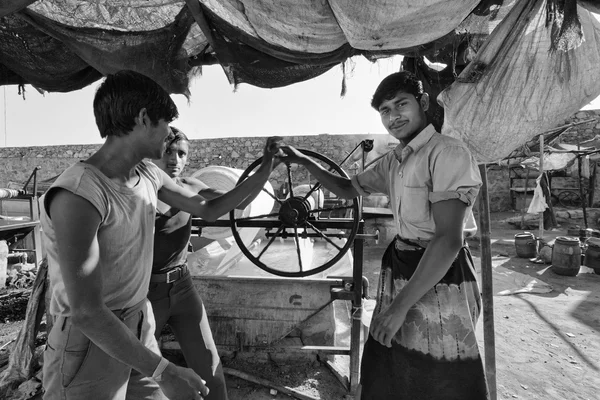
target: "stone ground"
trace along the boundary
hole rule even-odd
[[[496,374],[498,399],[600,400],[600,277],[584,266],[577,277],[567,277],[554,274],[548,266],[516,257],[513,238],[520,230],[505,222],[518,214],[512,213],[492,214],[492,248],[493,264]],[[281,365],[234,360],[224,365],[263,378],[282,386],[294,388],[309,398],[332,400],[350,398],[328,368],[318,362]],[[268,388],[238,378],[228,377],[230,400],[289,399],[283,393],[271,394]],[[21,323],[14,310],[23,305],[16,304],[0,309],[0,348],[16,336]],[[385,248],[385,244],[370,244],[365,248],[364,273],[373,285],[377,282],[379,259]],[[582,221],[571,219],[555,231],[547,233],[545,237],[550,239],[566,233],[567,228]],[[480,250],[476,241],[471,241],[471,247],[478,270],[480,269]],[[513,291],[529,287],[529,291],[507,295],[498,295],[503,291]],[[478,329],[480,344],[483,349],[482,319],[480,319]],[[0,351],[0,357],[12,348],[10,344]],[[343,371],[344,359],[340,363]],[[23,301],[13,298],[14,302]]]

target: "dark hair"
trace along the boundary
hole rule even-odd
[[[408,71],[399,71],[401,72],[394,73],[384,78],[378,86],[372,98],[371,105],[375,110],[379,110],[381,103],[394,98],[398,92],[403,92],[413,94],[418,101],[424,92],[422,83],[416,76],[416,75]]]
[[[166,139],[167,147],[166,145],[167,148],[176,143],[180,141],[185,141],[189,143],[189,139],[188,138],[182,131],[177,128],[173,126],[170,126],[170,132]]]
[[[93,106],[96,123],[102,137],[123,135],[132,130],[135,124],[135,119],[142,108],[146,109],[151,122],[155,126],[161,118],[169,123],[178,117],[178,111],[176,105],[164,89],[151,79],[139,73],[132,71],[120,71],[114,74],[109,74],[98,88],[94,97]]]

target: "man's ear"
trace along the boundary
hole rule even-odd
[[[136,125],[143,127],[148,124],[149,120],[148,118],[147,109],[146,108],[142,108],[138,113],[137,117],[136,115],[135,121]]]
[[[428,93],[423,93],[421,96],[420,101],[420,105],[423,110],[426,111],[429,109],[430,101],[430,99]]]

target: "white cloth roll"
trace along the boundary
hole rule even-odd
[[[198,179],[211,188],[227,191],[233,189],[243,172],[242,170],[221,166],[208,166],[195,172],[192,177]],[[242,218],[270,213],[273,208],[274,202],[273,198],[266,193],[261,192],[252,203],[243,210],[235,210],[235,214],[236,218]],[[231,229],[223,227],[207,227],[202,229],[202,236],[207,238],[216,240],[228,238],[232,236]],[[263,188],[273,195],[274,193],[273,187],[268,181]],[[219,218],[220,219],[229,219],[229,213]],[[252,229],[256,231],[252,237],[253,238],[258,230],[254,228],[244,228],[240,230]]]

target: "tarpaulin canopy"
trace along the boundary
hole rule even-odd
[[[595,79],[600,65],[600,25],[590,12],[600,12],[599,0],[374,0],[368,1],[336,0],[4,0],[0,4],[0,84],[31,84],[40,91],[67,92],[82,88],[110,73],[125,69],[133,70],[149,76],[171,93],[188,94],[189,82],[202,65],[220,64],[232,84],[246,83],[265,88],[280,87],[313,78],[357,55],[373,60],[394,55],[405,55],[403,67],[418,74],[433,99],[439,97],[441,104],[432,101],[428,116],[442,132],[462,138],[480,161],[488,162],[500,159],[537,133],[536,125],[556,126],[565,115],[600,93],[600,80]],[[432,69],[424,58],[448,65],[442,70]]]
[[[464,65],[498,23],[513,5],[514,1],[492,0],[442,0],[400,1],[374,0],[366,2],[346,0],[42,0],[5,0],[0,3],[0,84],[31,84],[43,90],[66,92],[81,88],[109,73],[124,69],[136,70],[149,76],[173,93],[185,93],[195,66],[220,63],[233,84],[243,82],[262,87],[279,87],[315,77],[355,55],[363,55],[371,59],[397,54],[410,55],[428,55]]]

